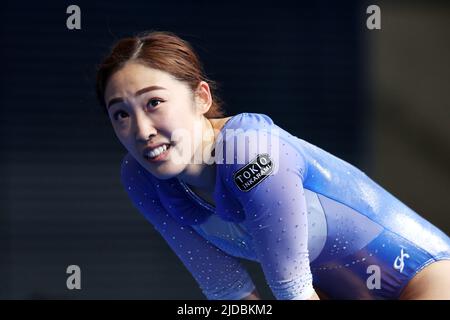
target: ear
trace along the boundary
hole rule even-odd
[[[210,88],[207,82],[203,81],[201,81],[198,86],[195,93],[195,102],[197,109],[201,114],[205,114],[210,108],[212,104],[212,97],[211,93]]]

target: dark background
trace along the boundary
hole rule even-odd
[[[282,128],[354,164],[409,206],[448,233],[450,225],[446,203],[450,182],[448,166],[450,139],[448,130],[449,110],[449,8],[444,1],[412,2],[373,2],[381,7],[382,30],[369,31],[365,25],[367,3],[356,1],[335,2],[315,1],[310,3],[222,1],[142,1],[130,0],[121,4],[108,1],[54,1],[3,1],[0,13],[1,54],[0,185],[0,299],[200,299],[204,298],[192,277],[164,241],[130,203],[120,183],[119,168],[125,150],[116,138],[107,118],[101,111],[94,92],[96,66],[119,38],[147,30],[169,30],[191,42],[203,61],[208,76],[220,84],[220,95],[226,103],[227,116],[249,111],[268,114]],[[66,267],[72,264],[81,266],[82,290],[69,291],[66,287]],[[245,261],[264,299],[274,298],[265,284],[260,267],[252,262]],[[71,3],[81,7],[81,30],[68,30],[66,9]]]

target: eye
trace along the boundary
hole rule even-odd
[[[155,107],[161,103],[161,102],[165,102],[161,99],[157,98],[154,98],[150,99],[147,103],[147,107],[149,107],[149,106],[154,108]]]
[[[113,115],[113,119],[117,121],[120,120],[121,120],[127,117],[128,115],[127,113],[121,110],[116,111]]]

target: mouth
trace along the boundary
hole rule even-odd
[[[161,145],[155,148],[145,148],[143,152],[143,157],[150,162],[157,162],[162,161],[166,159],[172,146],[170,145],[172,144],[161,144]]]

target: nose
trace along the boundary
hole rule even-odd
[[[145,115],[140,114],[136,114],[136,121],[135,132],[136,140],[139,142],[146,143],[149,139],[151,136],[156,135],[156,130],[154,125],[150,119]]]

